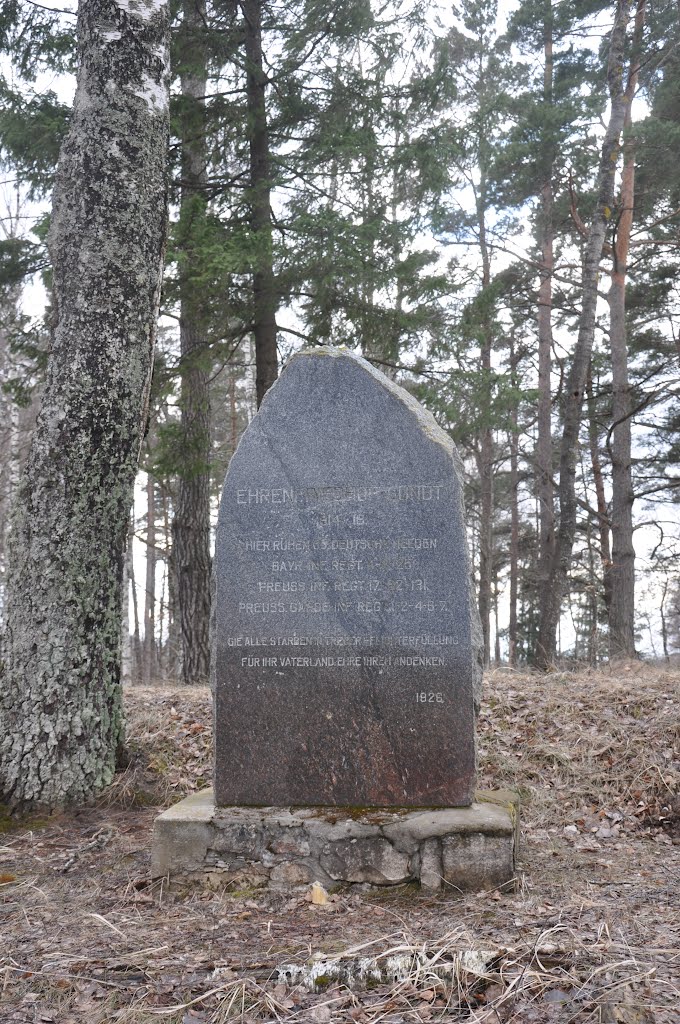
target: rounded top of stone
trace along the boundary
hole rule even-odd
[[[283,369],[280,376],[269,389],[264,397],[261,409],[265,410],[271,396],[276,394],[277,384],[296,368],[301,369],[311,361],[331,359],[341,362],[345,361],[362,370],[376,383],[402,404],[416,419],[419,426],[433,442],[441,446],[455,461],[461,472],[460,458],[454,443],[450,437],[438,424],[431,412],[423,407],[417,399],[404,388],[392,380],[364,357],[345,346],[322,346],[304,348],[294,353]]]

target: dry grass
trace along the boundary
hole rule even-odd
[[[155,808],[207,784],[210,774],[210,695],[204,690],[137,689],[127,694],[130,764],[95,808],[8,828],[0,834],[0,1021],[4,1024],[105,1024],[265,1022],[391,1024],[432,1021],[676,1024],[680,1021],[678,906],[680,847],[678,673],[632,664],[616,671],[537,675],[499,670],[488,675],[479,730],[483,785],[516,787],[523,794],[523,868],[519,892],[432,896],[408,886],[385,890],[354,887],[339,894],[326,906],[312,906],[301,893],[172,890],[148,878],[149,839]],[[303,969],[294,980],[291,965],[309,966],[317,956],[316,985]]]

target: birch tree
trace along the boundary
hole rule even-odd
[[[14,808],[53,807],[86,801],[111,781],[123,732],[120,679],[122,582],[128,519],[150,384],[166,225],[166,172],[168,121],[168,12],[165,0],[81,0],[77,22],[78,58],[77,90],[68,134],[61,151],[54,192],[49,246],[53,269],[55,320],[46,383],[28,461],[21,481],[10,542],[3,680],[0,692],[0,726],[3,796]]]

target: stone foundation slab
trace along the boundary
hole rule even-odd
[[[329,888],[346,883],[367,883],[383,886],[419,881],[424,888],[467,892],[510,885],[515,877],[519,830],[519,797],[510,791],[477,792],[475,802],[469,807],[400,810],[375,808],[285,807],[216,807],[211,788],[188,797],[159,815],[154,824],[151,871],[153,876],[221,883],[289,888],[317,881]]]

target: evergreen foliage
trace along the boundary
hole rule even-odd
[[[597,0],[571,4],[518,0],[504,25],[495,0],[465,0],[439,11],[419,0],[389,2],[304,0],[260,2],[262,67],[248,57],[248,3],[208,2],[202,24],[188,32],[181,3],[175,4],[171,120],[171,219],[162,302],[163,330],[156,365],[144,467],[155,479],[160,558],[168,595],[173,588],[171,523],[178,513],[180,487],[205,477],[212,516],[227,460],[254,410],[256,275],[269,274],[279,365],[301,344],[349,345],[412,389],[457,441],[468,472],[473,545],[489,658],[499,634],[503,657],[508,647],[507,602],[515,575],[516,657],[530,660],[536,652],[542,538],[537,440],[539,313],[549,277],[551,346],[547,401],[551,432],[550,487],[560,484],[556,455],[564,425],[562,410],[582,304],[581,269],[587,234],[597,203],[597,167],[608,100],[606,70],[614,5]],[[677,5],[657,0],[648,7],[634,120],[625,135],[636,143],[635,213],[626,285],[626,318],[633,431],[633,474],[638,523],[667,516],[679,492],[680,414],[676,366],[680,334],[678,275],[680,88]],[[42,275],[50,287],[43,212],[70,114],[60,83],[72,72],[74,19],[14,0],[0,11],[0,159],[37,217],[31,228],[0,239],[0,331],[3,335],[3,388],[9,398],[26,402],[41,372],[46,330],[16,306],[16,296]],[[611,512],[612,380],[605,307],[599,304],[591,363],[593,396],[584,405],[578,434],[576,543],[567,583],[576,614],[563,620],[561,652],[593,660],[606,656],[607,606],[605,568]],[[197,378],[206,390],[203,433],[188,430],[185,416]],[[617,184],[600,264],[602,280],[609,274],[620,210]],[[253,181],[252,146],[256,129],[266,135],[266,174]],[[179,336],[188,311],[198,338],[189,351]],[[258,72],[264,105],[255,124],[252,87]],[[186,81],[205,76],[204,95],[189,94]],[[158,644],[165,643],[177,608],[171,609]],[[554,263],[545,270],[546,236],[550,234]],[[632,32],[628,30],[624,61],[631,59]],[[187,171],[191,151],[200,164]]]

